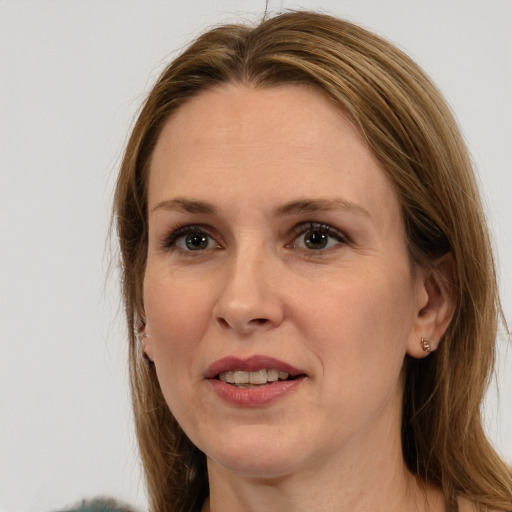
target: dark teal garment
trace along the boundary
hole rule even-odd
[[[97,497],[92,499],[84,499],[78,503],[60,510],[57,512],[136,512],[135,509],[128,505],[118,501],[113,498],[105,497]]]

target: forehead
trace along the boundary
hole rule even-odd
[[[378,203],[395,199],[387,179],[379,163],[358,131],[334,102],[312,86],[285,85],[263,89],[233,84],[229,84],[201,93],[179,108],[165,124],[153,154],[150,170],[149,203],[166,199],[171,195],[225,194],[233,199],[246,192],[251,196],[285,202],[291,200],[290,195],[327,197],[340,194],[352,202]]]
[[[312,86],[288,84],[264,88],[230,83],[206,90],[191,98],[175,112],[165,124],[159,140],[167,139],[166,144],[170,141],[169,131],[177,145],[191,141],[214,145],[223,144],[228,136],[234,142],[255,142],[254,135],[258,135],[258,140],[262,142],[277,138],[289,144],[294,136],[297,142],[319,145],[326,145],[330,142],[325,137],[326,131],[340,129],[344,130],[343,139],[337,138],[337,144],[350,143],[349,137],[364,145],[357,131],[336,103],[319,89]]]

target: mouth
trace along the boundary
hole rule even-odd
[[[220,381],[241,388],[256,388],[280,381],[290,381],[298,378],[302,375],[293,375],[275,368],[265,368],[254,371],[234,370],[225,371],[217,374],[215,378]]]
[[[238,387],[251,388],[264,386],[278,382],[283,382],[295,380],[306,376],[305,372],[285,362],[266,356],[255,355],[248,358],[228,357],[218,360],[209,367],[204,376],[208,379],[214,379],[227,384]]]
[[[308,376],[305,372],[289,364],[271,357],[257,355],[247,358],[227,357],[214,362],[205,373],[205,378],[211,385],[215,393],[226,403],[237,408],[255,408],[268,407],[296,393]]]

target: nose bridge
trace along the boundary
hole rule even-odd
[[[283,315],[282,305],[277,292],[277,275],[279,271],[276,259],[262,240],[250,239],[238,245],[226,263],[222,282],[214,311],[215,319],[222,328],[230,328],[245,334],[255,329],[277,325],[282,321]]]

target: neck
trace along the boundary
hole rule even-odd
[[[239,476],[211,461],[207,461],[210,483],[210,497],[202,511],[219,512],[227,510],[241,512],[304,512],[314,510],[325,512],[368,512],[378,510],[389,512],[442,512],[446,511],[442,493],[434,488],[424,488],[406,468],[403,461],[399,431],[387,438],[366,446],[362,451],[358,445],[352,450],[346,449],[343,454],[337,454],[327,461],[323,460],[321,464],[312,464],[293,473],[271,478]]]

